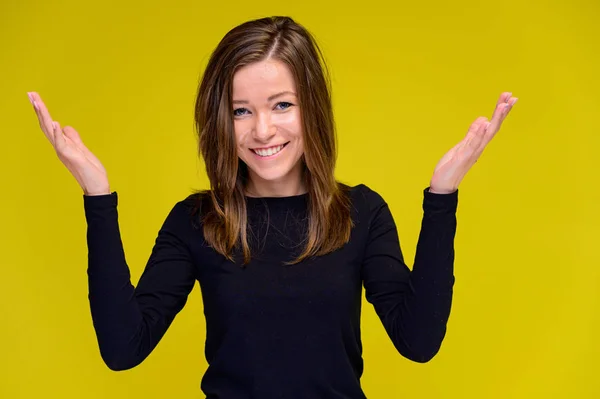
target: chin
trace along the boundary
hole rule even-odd
[[[286,164],[280,165],[272,165],[269,167],[265,167],[261,165],[256,165],[251,163],[247,164],[250,173],[253,177],[266,182],[275,182],[283,180],[295,174],[294,171],[299,163],[296,161],[296,165],[289,163],[288,165],[286,161]]]
[[[286,180],[292,170],[277,170],[267,171],[250,169],[255,178],[261,181],[274,183]]]
[[[255,179],[257,182],[270,183],[277,183],[295,179],[301,174],[296,171],[301,168],[302,162],[299,156],[298,159],[287,159],[283,162],[280,162],[269,165],[265,165],[258,162],[248,162],[248,160],[243,160],[247,167],[251,179]]]

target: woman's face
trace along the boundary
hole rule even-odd
[[[249,189],[262,196],[271,195],[278,196],[295,195],[304,191],[301,181],[302,168],[301,159],[303,152],[303,136],[300,111],[296,91],[295,81],[287,65],[277,60],[269,59],[242,67],[235,74],[233,80],[233,106],[234,126],[238,156],[247,165],[250,179]]]

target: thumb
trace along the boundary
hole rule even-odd
[[[52,136],[53,141],[52,142],[55,148],[55,150],[58,150],[64,146],[65,142],[65,138],[61,129],[60,123],[56,121],[52,121],[52,125],[53,129]]]
[[[87,159],[89,161],[95,166],[102,171],[103,167],[102,164],[97,158],[85,145],[82,141],[80,136],[78,132],[74,128],[70,126],[65,126],[63,129],[64,135],[71,141],[72,141],[79,151],[81,151]]]
[[[78,133],[73,127],[69,126],[64,126],[63,131],[64,135],[66,136],[78,146],[80,146],[83,144]]]

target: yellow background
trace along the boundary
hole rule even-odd
[[[160,225],[175,202],[207,184],[202,163],[197,160],[192,115],[197,82],[211,50],[228,29],[248,19],[275,14],[290,15],[313,32],[323,48],[332,71],[340,148],[337,176],[350,184],[365,183],[381,193],[392,207],[407,260],[412,264],[421,216],[422,192],[438,159],[461,138],[477,115],[490,116],[499,93],[510,90],[520,99],[502,129],[461,186],[457,245],[455,297],[447,336],[439,355],[426,365],[407,362],[394,350],[370,304],[364,303],[363,330],[365,366],[363,385],[368,398],[600,398],[600,312],[599,205],[600,5],[597,0],[561,1],[508,0],[500,2],[431,0],[426,2],[226,1],[3,1],[0,10],[2,157],[0,304],[0,398],[203,398],[198,385],[206,366],[203,349],[205,335],[201,299],[197,288],[161,343],[144,363],[131,371],[112,373],[101,361],[90,317],[87,296],[85,224],[81,189],[58,159],[40,129],[25,92],[39,91],[56,120],[75,127],[107,168],[112,188],[118,192],[122,234],[134,284],[141,274]]]

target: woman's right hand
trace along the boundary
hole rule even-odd
[[[38,93],[31,91],[28,95],[37,115],[40,126],[42,130],[52,145],[61,161],[75,178],[83,190],[85,195],[103,195],[111,193],[106,171],[97,157],[92,154],[82,142],[78,133],[74,128],[67,126],[61,129],[60,124],[52,119],[46,107]]]

